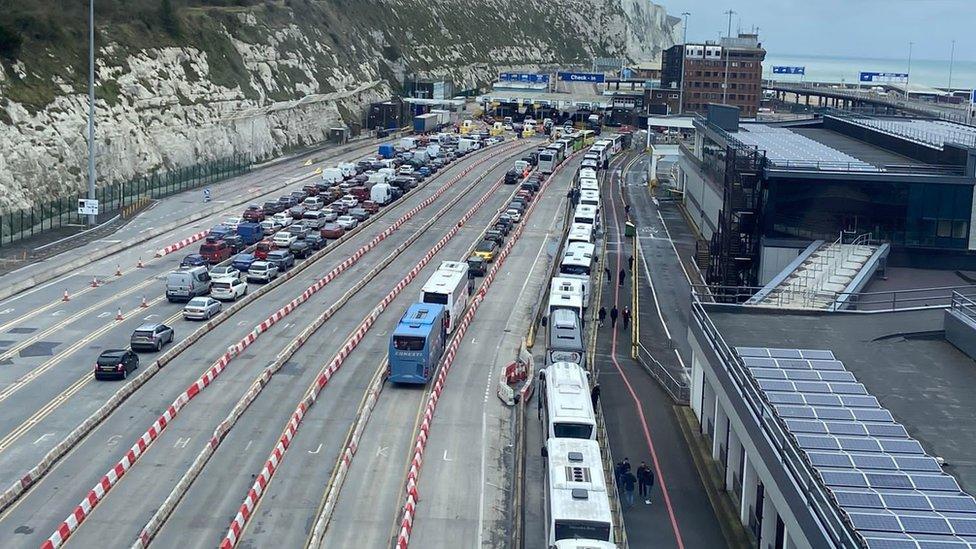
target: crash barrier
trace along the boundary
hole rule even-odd
[[[481,197],[441,239],[429,250],[406,276],[398,282],[346,340],[339,352],[321,371],[292,415],[282,434],[239,509],[220,545],[221,549],[230,549],[236,545],[244,529],[288,448],[307,411],[315,402],[321,391],[344,362],[347,356],[355,349],[382,312],[434,257],[460,230],[464,225],[503,183],[504,178],[500,178],[486,194]]]
[[[400,528],[396,543],[396,549],[404,549],[408,546],[419,495],[418,488],[419,475],[422,468],[425,450],[436,406],[444,387],[456,353],[465,333],[499,270],[514,246],[519,240],[528,220],[539,201],[533,200],[520,223],[502,249],[475,295],[470,306],[458,326],[456,334],[446,352],[436,380],[428,398],[423,415],[423,419],[415,442],[413,458],[410,465],[405,485],[405,501],[401,511]],[[537,194],[541,196],[559,170],[553,173],[547,178]]]
[[[155,257],[159,258],[184,248],[206,237],[209,231],[205,230],[194,234],[175,243],[160,249],[156,252]]]
[[[391,225],[292,301],[269,317],[236,344],[230,347],[200,378],[184,391],[138,440],[115,466],[107,472],[75,509],[61,524],[43,545],[44,549],[60,547],[85,519],[116,483],[132,466],[185,405],[210,384],[226,367],[232,359],[241,353],[262,334],[327,284],[339,274],[353,265],[367,252],[393,233],[403,224],[432,203],[451,187],[477,167],[492,158],[486,156],[466,168],[433,194],[399,218]],[[271,284],[262,288],[228,309],[235,312],[284,282],[289,280],[359,231],[354,230],[319,252]],[[158,365],[137,377],[130,386],[141,380],[139,387],[159,370]],[[223,314],[208,322],[205,328],[218,319],[222,320],[231,315]],[[100,423],[120,401],[94,423]],[[506,151],[516,147],[511,145],[501,149]],[[366,222],[363,227],[376,220],[378,216]],[[68,450],[64,449],[56,458],[63,456]],[[36,482],[36,476],[29,484]],[[130,395],[134,388],[124,396]],[[89,432],[93,425],[83,433]],[[126,390],[125,386],[118,394]],[[101,413],[101,409],[92,416]]]
[[[257,397],[271,378],[304,344],[318,329],[368,283],[387,267],[435,223],[482,181],[483,175],[474,181],[461,193],[442,208],[405,242],[400,245],[352,287],[348,290],[283,350],[278,354],[272,364],[265,368],[229,414],[218,426],[213,435],[164,502],[142,530],[134,547],[144,547],[148,544],[199,475],[222,441],[244,412]],[[486,173],[500,165],[500,161],[493,164]],[[489,191],[489,195],[494,192],[497,185]]]

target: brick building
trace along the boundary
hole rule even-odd
[[[766,53],[755,34],[739,34],[739,36],[722,38],[721,43],[689,44],[678,44],[663,53],[661,88],[681,91],[684,112],[705,112],[709,103],[725,104],[739,107],[743,118],[755,117],[762,97],[762,63]],[[684,76],[682,89],[682,71]]]

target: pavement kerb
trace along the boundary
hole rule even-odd
[[[278,279],[241,299],[221,314],[196,330],[188,337],[163,354],[138,376],[121,388],[104,404],[42,458],[41,462],[0,495],[0,511],[4,510],[27,489],[39,480],[50,470],[51,466],[67,453],[76,443],[101,422],[132,393],[148,381],[155,373],[205,334],[241,309],[290,279],[382,217],[378,215],[371,218],[315,254]],[[433,176],[403,197],[414,194],[436,180],[438,176]],[[75,262],[88,262],[89,258],[80,258]],[[483,159],[469,168],[471,169],[487,159]]]
[[[494,264],[485,276],[468,309],[458,326],[455,336],[445,354],[433,389],[430,393],[425,407],[424,418],[416,438],[414,456],[405,483],[406,496],[400,515],[400,528],[395,545],[397,549],[405,549],[409,546],[416,506],[419,501],[419,475],[422,469],[425,450],[437,403],[446,384],[446,380],[458,348],[463,340],[463,336],[489,289],[500,268],[516,243],[518,242],[530,216],[539,202],[533,199],[519,225],[498,255]],[[557,170],[546,179],[536,196],[540,196],[554,179],[557,172],[582,151],[578,151],[566,158]]]
[[[116,465],[101,480],[75,510],[42,545],[43,549],[60,547],[78,527],[107,493],[158,437],[182,407],[203,390],[224,370],[231,360],[256,340],[259,334],[267,330],[304,301],[301,295],[277,311],[236,344],[230,347],[227,352],[210,367],[205,374],[180,395]],[[378,214],[345,235],[271,283],[246,297],[229,309],[228,313],[208,322],[207,328],[216,320],[222,321],[247,304],[282,284],[310,266],[327,253],[357,234],[364,228],[382,217]],[[446,185],[395,221],[392,226],[372,240],[382,240],[414,215],[430,204],[460,179],[491,158],[486,156],[466,167]],[[357,259],[363,254],[363,246],[337,267],[340,273],[354,263],[353,256]],[[439,176],[435,175],[411,191],[408,195],[423,189]],[[512,143],[496,149],[507,151],[516,148]],[[320,285],[315,291],[324,286],[323,279],[314,285]],[[139,375],[130,385],[144,377]]]
[[[23,291],[89,264],[128,249],[132,248],[182,226],[213,215],[228,208],[233,207],[279,191],[284,188],[311,176],[306,175],[292,177],[284,183],[274,188],[247,195],[245,198],[211,206],[205,210],[167,224],[146,233],[130,241],[113,244],[80,258],[54,266],[19,282],[15,282],[0,289],[0,300],[6,299]],[[321,160],[327,160],[363,147],[348,147]],[[48,260],[58,257],[54,256]]]
[[[240,507],[220,545],[220,549],[229,549],[236,545],[252,514],[285,453],[307,410],[315,401],[318,395],[347,357],[355,348],[380,315],[393,300],[419,273],[434,256],[458,233],[460,229],[488,199],[503,182],[503,177],[494,184],[493,188],[474,204],[450,230],[434,246],[373,310],[347,339],[342,348],[320,372],[306,396],[295,411],[270,455]],[[518,148],[517,145],[507,149]]]
[[[242,398],[223,421],[218,426],[213,435],[194,461],[190,468],[141,532],[133,547],[146,547],[165,522],[171,512],[182,499],[189,487],[199,475],[225,436],[258,395],[269,380],[318,329],[367,284],[386,268],[441,217],[457,204],[467,193],[480,183],[483,178],[479,177],[438,213],[425,223],[423,227],[406,241],[400,245],[319,316],[280,352],[272,363],[264,369]],[[487,171],[496,169],[504,160],[493,164]]]

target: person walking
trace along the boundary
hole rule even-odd
[[[598,405],[600,394],[600,385],[595,383],[591,390],[591,401],[594,411],[596,410]]]
[[[636,482],[636,478],[634,474],[628,470],[623,474],[622,478],[627,506],[629,508],[634,506],[634,494]]]
[[[634,263],[634,258],[631,254],[631,256],[629,256],[628,263],[630,272],[633,273]]]
[[[608,285],[612,282],[612,276],[609,267],[605,267],[605,273]]]
[[[647,466],[643,460],[637,470],[637,476],[639,492],[640,497],[644,500],[645,504],[649,505],[651,504],[650,495],[650,491],[654,483],[654,474],[652,469]]]
[[[618,486],[622,487],[624,470],[623,472],[623,462],[621,461],[616,464],[614,468],[615,481]]]
[[[626,270],[622,268],[621,268],[619,272],[618,280],[619,286],[623,286],[625,281],[626,274]]]
[[[629,204],[625,204],[625,215],[629,218],[630,209],[630,205]]]
[[[612,330],[615,330],[616,325],[619,312],[616,306],[613,306],[610,312],[611,326]]]
[[[605,318],[607,313],[605,307],[601,306],[598,312],[598,321],[599,323],[598,325],[601,329],[604,325]]]
[[[627,331],[631,317],[631,313],[628,306],[625,306],[621,314],[622,319],[623,323],[623,329]]]

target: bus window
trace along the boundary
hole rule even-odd
[[[395,336],[393,341],[395,349],[409,351],[420,351],[424,349],[425,343],[425,338],[413,336]]]
[[[448,304],[448,294],[429,292],[424,292],[423,301],[425,303],[443,304],[444,305]]]
[[[560,274],[577,275],[584,275],[588,276],[590,274],[590,270],[587,266],[579,265],[563,265],[560,269]]]

